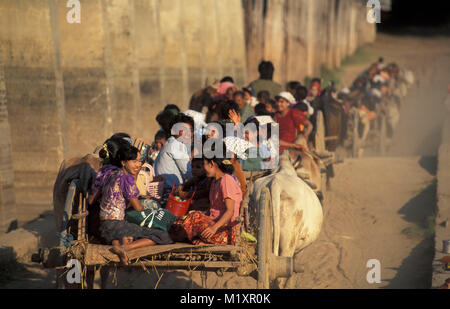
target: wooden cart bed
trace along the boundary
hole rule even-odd
[[[141,259],[141,258],[150,257],[157,255],[173,253],[184,254],[188,254],[192,253],[197,254],[201,253],[205,254],[209,253],[214,254],[228,253],[234,255],[239,254],[242,248],[230,245],[226,246],[210,245],[196,246],[184,243],[174,243],[176,244],[164,245],[158,245],[141,248],[129,252],[128,256],[130,260]],[[112,246],[106,245],[88,244],[86,248],[85,257],[84,261],[86,265],[99,265],[106,264],[110,262],[120,262],[119,257],[111,251]]]

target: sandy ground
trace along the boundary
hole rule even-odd
[[[375,61],[378,56],[383,56],[386,62],[396,61],[401,67],[406,67],[414,71],[417,83],[410,91],[401,112],[401,119],[393,138],[387,157],[364,157],[360,159],[348,159],[342,164],[337,166],[332,191],[328,192],[324,208],[325,219],[322,232],[318,240],[296,256],[296,263],[306,264],[306,273],[292,276],[286,286],[290,288],[429,288],[431,284],[431,265],[434,252],[431,223],[436,205],[436,157],[444,115],[443,101],[446,95],[446,87],[450,80],[450,39],[440,37],[426,38],[416,37],[379,35],[375,43],[366,49]],[[366,264],[369,259],[379,259],[381,266],[381,283],[369,284],[366,278],[369,269]],[[356,65],[346,68],[342,81],[348,84],[364,66]]]
[[[324,207],[325,223],[319,239],[297,256],[295,262],[306,265],[306,273],[292,277],[288,282],[289,288],[427,288],[431,282],[431,264],[433,253],[433,239],[425,239],[416,229],[416,225],[422,225],[431,214],[435,205],[435,191],[434,176],[426,168],[433,164],[431,159],[423,163],[419,157],[409,157],[407,158],[384,158],[350,159],[344,164],[337,167],[338,179],[334,184],[333,191],[329,193]],[[381,265],[381,284],[369,284],[365,278],[369,270],[365,264],[371,259],[378,259]]]
[[[396,61],[401,67],[406,67],[414,71],[417,83],[410,91],[401,112],[401,119],[393,138],[387,157],[364,157],[360,159],[348,159],[341,165],[337,166],[332,191],[328,192],[324,208],[324,227],[318,240],[296,256],[296,263],[306,264],[306,273],[291,277],[286,287],[295,288],[429,288],[431,284],[431,267],[434,245],[429,224],[436,206],[436,157],[444,115],[443,101],[446,95],[446,87],[450,80],[450,39],[437,37],[431,38],[379,35],[377,41],[366,49],[376,61],[377,56],[383,56],[386,62]],[[379,259],[381,266],[381,283],[369,284],[366,278],[369,269],[366,264],[369,259]],[[346,68],[342,81],[348,84],[363,66],[356,65]]]
[[[336,167],[336,176],[332,182],[332,190],[327,192],[324,208],[324,224],[319,238],[310,246],[295,256],[295,262],[306,265],[305,272],[291,277],[286,284],[286,288],[429,288],[431,284],[431,263],[433,256],[433,240],[426,224],[433,214],[436,203],[436,185],[435,181],[436,155],[444,112],[442,103],[446,94],[446,87],[450,80],[450,39],[441,37],[428,38],[384,35],[380,34],[375,43],[365,48],[371,55],[369,62],[383,55],[387,62],[395,61],[401,66],[410,68],[415,72],[417,83],[411,90],[401,112],[401,119],[394,136],[392,146],[387,157],[366,156],[359,159],[347,159]],[[202,280],[199,273],[178,272],[150,273],[135,271],[117,271],[116,277],[119,288],[202,288]],[[2,286],[6,288],[52,288],[54,284],[54,271],[44,270],[36,265],[30,266],[16,274],[16,280]],[[227,272],[222,278],[213,273],[208,273],[206,288],[256,288],[256,279],[249,277],[241,277]],[[381,283],[369,284],[366,278],[369,269],[366,264],[371,259],[378,259],[381,265]],[[347,66],[341,80],[348,84],[369,64]],[[116,288],[111,275],[109,288]]]

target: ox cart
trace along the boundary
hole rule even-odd
[[[324,165],[328,166],[334,163],[337,163],[341,161],[336,155],[336,144],[338,144],[341,137],[338,135],[327,135],[326,130],[326,124],[323,112],[320,109],[317,113],[316,123],[315,142],[315,146],[314,150],[321,159]],[[332,143],[333,147],[329,147]]]
[[[272,211],[270,192],[266,187],[257,205],[250,205],[257,208],[255,220],[251,220],[257,228],[255,229],[256,241],[250,241],[242,237],[243,223],[235,245],[202,245],[196,246],[185,243],[177,243],[166,245],[158,245],[137,249],[128,253],[130,264],[126,266],[120,263],[119,257],[110,251],[111,247],[92,240],[89,235],[87,200],[79,190],[77,185],[79,180],[75,179],[69,185],[62,217],[57,219],[61,222],[59,233],[60,242],[58,247],[41,249],[33,257],[34,262],[42,263],[45,268],[57,268],[57,276],[56,280],[57,288],[93,288],[95,276],[100,273],[102,288],[106,287],[107,277],[111,268],[133,267],[148,269],[201,271],[203,284],[206,288],[206,276],[208,272],[216,272],[219,276],[225,272],[234,272],[241,276],[253,276],[257,281],[257,288],[268,289],[274,279],[290,277],[294,272],[302,272],[302,266],[294,267],[293,258],[276,256],[273,252]],[[66,274],[73,265],[67,262],[75,260],[79,262],[82,277],[81,281],[74,284],[68,283]],[[246,204],[241,206],[241,219],[248,206],[247,199],[243,199]]]
[[[337,146],[340,142],[341,137],[338,135],[331,135],[327,134],[327,130],[326,123],[323,111],[319,110],[317,113],[316,123],[315,125],[316,127],[314,139],[315,140],[314,147],[314,152],[320,159],[321,182],[322,194],[325,194],[326,189],[330,187],[330,178],[332,178],[334,174],[333,169],[333,164],[342,163],[344,159],[342,155],[339,154],[337,150]]]
[[[351,149],[352,157],[355,158],[361,157],[364,146],[370,146],[382,156],[386,155],[387,145],[387,127],[386,114],[382,110],[377,110],[375,119],[370,120],[362,119],[362,114],[360,110],[354,107],[352,107],[347,125],[348,135],[347,144]],[[368,126],[367,132],[364,132],[364,126]]]

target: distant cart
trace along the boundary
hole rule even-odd
[[[360,157],[361,150],[366,146],[369,145],[373,146],[378,153],[382,156],[386,155],[387,145],[387,129],[386,116],[384,112],[377,110],[376,112],[377,116],[374,120],[370,121],[370,129],[365,140],[362,139],[363,135],[363,127],[358,109],[357,110],[354,106],[351,111],[350,118],[348,124],[348,138],[347,143],[351,148],[352,157],[355,158]]]
[[[249,241],[238,235],[236,245],[208,245],[196,246],[185,243],[178,243],[167,245],[157,245],[134,250],[128,253],[130,264],[126,266],[120,263],[119,257],[110,251],[111,246],[103,245],[88,238],[87,225],[89,213],[87,206],[87,201],[77,189],[77,178],[70,183],[65,203],[64,214],[61,219],[60,242],[59,247],[41,249],[33,258],[34,262],[42,263],[45,268],[57,268],[56,288],[93,288],[95,276],[100,272],[101,280],[101,287],[104,288],[110,267],[119,268],[137,267],[164,270],[184,270],[202,272],[202,278],[206,279],[207,272],[215,272],[219,275],[225,272],[234,272],[241,276],[251,276],[257,279],[258,288],[265,289],[270,288],[271,281],[279,277],[289,277],[295,272],[303,272],[303,267],[294,268],[293,258],[274,256],[273,251],[273,237],[271,199],[269,190],[265,189],[257,205],[255,225],[257,229],[257,242]],[[68,284],[66,278],[67,262],[75,258],[80,263],[82,272],[82,282],[78,284]],[[241,206],[242,215],[249,204]],[[203,280],[205,286],[207,280]]]
[[[330,148],[329,145],[331,143],[335,144],[339,142],[340,136],[333,136],[327,135],[326,130],[326,124],[323,112],[320,109],[317,113],[316,124],[315,137],[315,145],[314,152],[320,157],[322,165],[321,170],[322,194],[324,195],[326,190],[330,185],[330,174],[332,174],[329,169],[332,169],[333,164],[342,162],[344,159],[338,159],[335,150],[336,147]]]

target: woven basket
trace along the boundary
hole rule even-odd
[[[178,217],[182,217],[186,215],[189,209],[189,207],[194,197],[195,193],[195,191],[193,194],[190,199],[183,201],[177,201],[175,198],[174,194],[173,194],[175,186],[173,186],[172,191],[170,194],[166,205],[166,209],[170,211],[173,214]]]

